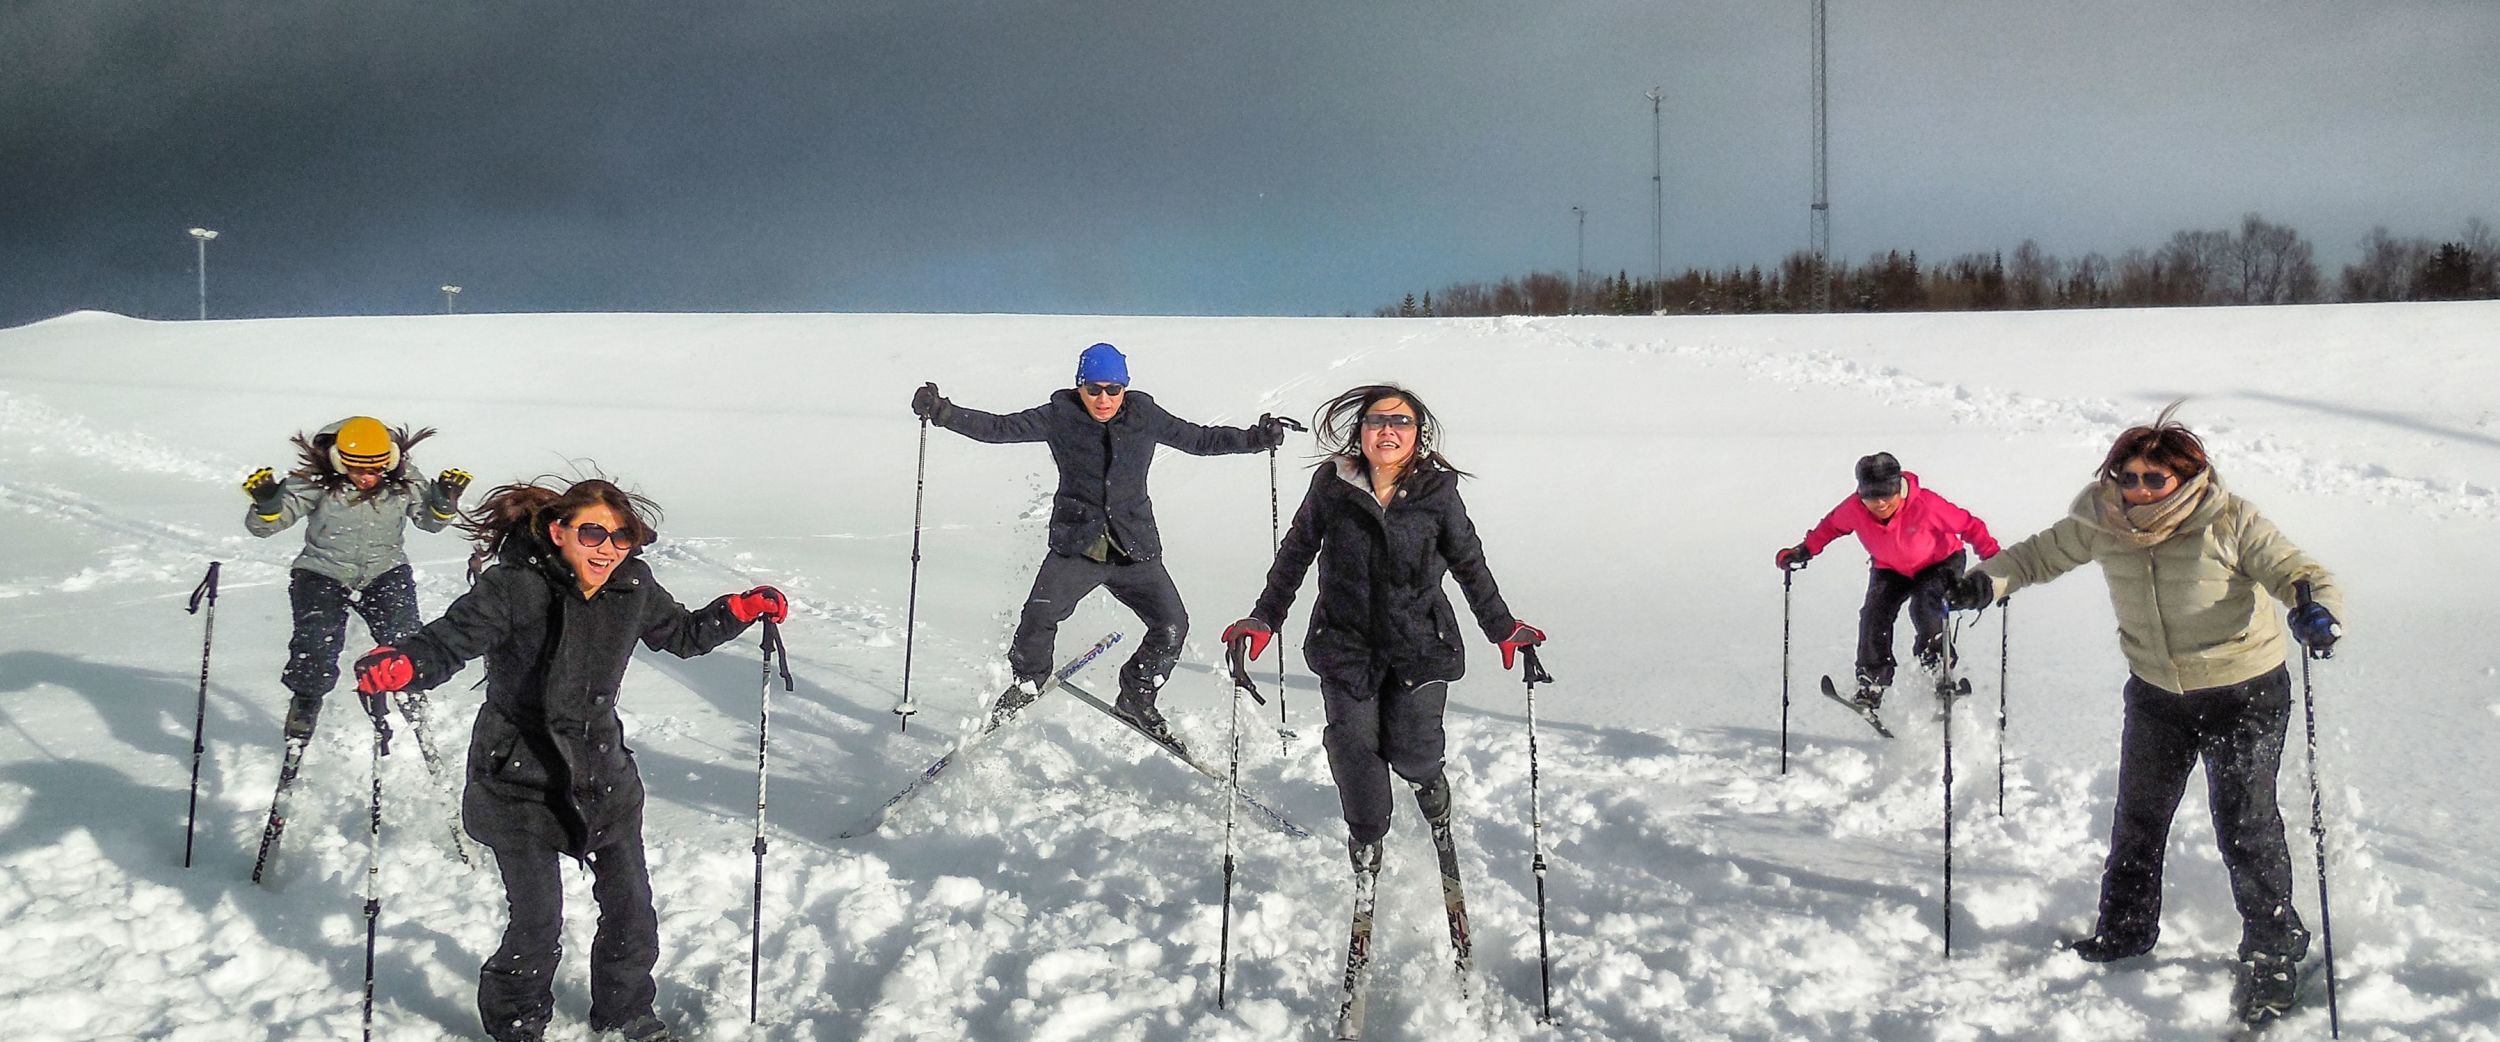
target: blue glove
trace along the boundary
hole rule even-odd
[[[2304,646],[2321,651],[2330,650],[2341,635],[2340,623],[2324,605],[2311,601],[2293,608],[2289,616],[2289,624],[2294,637]]]

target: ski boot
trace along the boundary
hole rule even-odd
[[[1170,729],[1168,723],[1155,706],[1152,692],[1123,691],[1113,706],[1114,714],[1138,728],[1150,738],[1175,750],[1185,751],[1185,747]]]
[[[2072,952],[2079,958],[2089,963],[2106,963],[2143,955],[2151,950],[2154,942],[2150,939],[2138,940],[2099,933],[2063,940],[2059,946]]]
[[[1861,678],[1858,688],[1850,698],[1851,703],[1869,712],[1879,711],[1887,687]]]
[[[1449,829],[1452,823],[1453,813],[1451,790],[1445,773],[1438,773],[1427,782],[1414,783],[1415,796],[1419,811],[1437,835]]]
[[[2253,1026],[2267,1024],[2287,1014],[2296,1002],[2298,987],[2297,963],[2281,955],[2251,954],[2239,962],[2234,991],[2235,1018],[2243,1024]]]

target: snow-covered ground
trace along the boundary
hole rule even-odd
[[[1096,339],[1128,349],[1137,385],[1185,418],[1239,424],[1374,379],[1407,381],[1442,415],[1494,568],[1514,609],[1552,634],[1538,708],[1557,1024],[1540,1027],[1523,689],[1480,645],[1449,722],[1482,987],[1464,1002],[1448,969],[1426,838],[1404,805],[1382,889],[1375,1039],[2209,1039],[2223,1033],[2236,922],[2197,785],[2177,818],[2163,944],[2149,964],[2109,970],[2050,953],[2055,938],[2090,925],[2113,785],[2122,665],[2101,580],[2090,570],[2024,597],[1963,635],[1979,694],[1956,718],[1953,958],[1943,958],[1941,738],[1937,722],[1897,709],[1890,744],[1809,692],[1817,674],[1846,673],[1863,579],[1850,543],[1796,577],[1789,772],[1780,773],[1782,587],[1770,560],[1847,492],[1854,458],[1884,448],[2012,540],[2055,520],[2115,432],[2183,393],[2225,476],[2347,584],[2348,641],[2315,675],[2346,1038],[2500,1039],[2499,643],[2490,640],[2500,532],[2500,303],[2036,314],[1442,321],[936,316],[489,316],[158,323],[87,313],[0,332],[0,1018],[17,1039],[351,1037],[360,1009],[367,731],[336,702],[324,721],[271,886],[246,881],[277,767],[285,571],[301,537],[245,537],[241,476],[289,460],[285,436],[355,412],[442,429],[417,460],[499,481],[597,466],[667,507],[653,567],[682,601],[773,581],[802,604],[788,630],[799,691],[776,697],[760,1027],[745,1023],[758,666],[752,638],[696,661],[644,656],[623,697],[653,802],[648,831],[662,924],[660,1011],[695,1039],[1286,1039],[1326,1032],[1349,899],[1313,687],[1295,652],[1287,708],[1303,739],[1281,753],[1269,717],[1246,732],[1244,782],[1318,836],[1242,831],[1229,1010],[1214,1006],[1222,810],[1217,791],[1071,699],[1049,699],[870,839],[833,839],[939,752],[1002,681],[1002,646],[1041,549],[1050,474],[1046,450],[931,434],[914,689],[926,711],[898,732],[916,432],[905,399],[925,379],[961,403],[1001,411],[1037,403]],[[440,834],[449,806],[410,754],[391,757],[378,1020],[389,1039],[475,1038],[474,977],[504,914],[492,872],[461,869]],[[1163,701],[1187,739],[1220,754],[1226,718],[1213,634],[1251,605],[1269,552],[1266,460],[1165,455],[1153,481],[1173,572],[1196,615],[1191,652]],[[225,561],[195,868],[180,865],[201,622],[182,603],[210,559]],[[576,878],[555,1039],[584,1040],[589,888]],[[2304,915],[2319,923],[2298,719],[2282,778]],[[428,617],[463,588],[455,538],[411,533]],[[1062,630],[1063,652],[1134,620],[1099,596]],[[2003,816],[1997,813],[1998,644],[2012,646]],[[462,749],[474,693],[458,682],[437,694],[438,724]],[[2323,1037],[2323,997],[2277,1037]]]

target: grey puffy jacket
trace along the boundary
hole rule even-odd
[[[245,527],[253,536],[266,538],[288,528],[299,519],[308,518],[304,547],[292,567],[334,579],[351,590],[361,590],[384,572],[408,562],[403,547],[403,522],[414,522],[422,531],[442,531],[456,516],[456,505],[442,499],[433,481],[387,480],[369,494],[350,489],[325,491],[313,479],[293,475],[282,480],[278,514],[264,516],[257,506],[246,506]],[[401,474],[422,474],[403,455]]]

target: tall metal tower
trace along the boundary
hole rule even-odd
[[[1826,0],[1812,0],[1811,59],[1813,200],[1810,213],[1810,248],[1819,285],[1814,295],[1820,311],[1831,311],[1830,284],[1830,210],[1828,194],[1828,112]]]
[[[1654,161],[1653,178],[1653,267],[1657,293],[1654,309],[1664,309],[1663,219],[1663,136],[1662,111],[1663,87],[1654,87],[1645,96],[1653,102]]]

